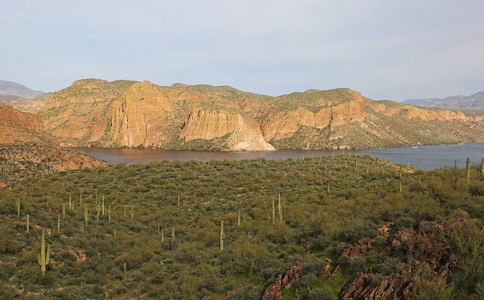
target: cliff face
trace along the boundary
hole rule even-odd
[[[75,81],[72,86],[52,94],[42,110],[38,115],[42,118],[45,130],[49,133],[59,138],[61,145],[68,146],[81,146],[94,143],[103,137],[108,126],[107,122],[106,113],[108,107],[111,102],[122,95],[134,82],[125,81],[109,82],[104,80],[92,79]]]
[[[180,133],[179,138],[188,141],[200,139],[209,140],[216,138],[220,138],[228,135],[227,142],[227,149],[238,151],[276,150],[274,147],[265,141],[257,122],[240,114],[235,114],[222,110],[212,111],[202,110],[198,110],[189,114],[186,120],[183,128]]]
[[[24,142],[49,142],[51,138],[42,133],[42,125],[40,117],[30,113],[22,112],[16,110],[11,106],[0,103],[0,144],[6,144]]]
[[[314,90],[275,97],[247,93],[228,87],[217,87],[202,85],[190,86],[178,84],[168,87],[161,87],[146,81],[137,83],[125,81],[110,82],[91,79],[77,81],[72,86],[52,95],[40,114],[46,131],[62,139],[64,145],[81,146],[136,147],[171,149],[216,150],[238,150],[310,149],[399,147],[408,145],[484,141],[484,113],[469,115],[455,111],[419,108],[390,101],[373,101],[352,90],[340,89],[324,91]]]
[[[165,128],[169,126],[167,119],[173,110],[173,106],[163,88],[148,82],[135,83],[122,97],[114,101],[108,110],[108,114],[111,120],[110,127],[111,134],[105,137],[116,145],[127,147],[132,147],[141,146],[146,147],[150,146],[158,148],[164,144],[168,139],[168,135]]]

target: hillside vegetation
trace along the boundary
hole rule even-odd
[[[23,179],[28,178],[34,181],[36,176],[40,176],[55,172],[97,167],[109,165],[108,163],[79,151],[54,145],[39,144],[33,143],[19,143],[15,144],[0,144],[0,187],[7,186],[17,186]]]
[[[394,296],[403,299],[428,299],[433,296],[439,299],[481,299],[484,295],[484,256],[483,252],[484,182],[481,165],[468,170],[449,168],[427,172],[362,155],[340,155],[336,156],[277,160],[260,159],[236,161],[232,160],[201,162],[162,161],[128,166],[124,163],[93,169],[55,173],[36,179],[34,195],[33,182],[0,191],[0,297],[27,299],[118,299],[144,298],[167,299],[281,299],[334,299],[366,294]]]

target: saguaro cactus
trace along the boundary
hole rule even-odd
[[[484,157],[482,158],[481,167],[481,176],[484,176]]]
[[[18,199],[16,200],[17,208],[17,215],[19,219],[20,217],[20,213],[21,203],[20,199]]]
[[[48,245],[47,250],[47,252],[46,253],[45,246],[45,230],[43,230],[42,233],[41,252],[42,253],[38,254],[38,262],[41,267],[41,272],[43,277],[44,276],[46,271],[46,266],[49,262],[50,258],[50,245]]]
[[[87,204],[85,204],[85,229],[87,232],[88,224],[88,211]]]
[[[125,261],[123,264],[123,281],[126,281],[126,278],[127,266]]]
[[[225,237],[224,230],[223,221],[221,221],[220,238],[220,250],[224,250],[224,243]]]
[[[470,181],[470,158],[467,158],[466,165],[466,180],[469,181]]]
[[[274,199],[272,199],[272,223],[275,223],[275,206]]]
[[[282,212],[281,199],[280,193],[279,192],[278,199],[278,206],[279,214],[280,222],[283,222]]]
[[[27,214],[26,221],[26,232],[29,233],[30,224],[29,215],[30,214]]]
[[[104,219],[105,213],[105,198],[103,194],[102,197],[102,215]]]

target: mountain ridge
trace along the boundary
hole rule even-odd
[[[484,111],[484,91],[481,91],[468,96],[461,95],[445,97],[444,99],[440,98],[431,98],[413,99],[409,99],[403,102],[403,103],[427,107],[434,107],[447,109],[458,110],[477,110]]]
[[[0,80],[0,95],[9,95],[18,96],[26,98],[31,98],[39,95],[43,93],[40,91],[33,90],[23,85],[10,81]]]
[[[484,136],[484,113],[468,113],[431,108],[423,108],[391,101],[374,101],[349,88],[296,92],[276,97],[245,92],[226,86],[194,85],[174,84],[170,86],[159,86],[148,81],[119,81],[115,83],[99,79],[77,80],[73,85],[51,95],[47,103],[39,114],[48,133],[56,137],[66,146],[93,147],[117,147],[189,150],[248,151],[287,149],[383,148],[427,144],[443,144],[482,141]]]

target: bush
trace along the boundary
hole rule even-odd
[[[309,292],[307,299],[310,300],[335,300],[337,299],[330,289],[324,288],[315,288]]]

